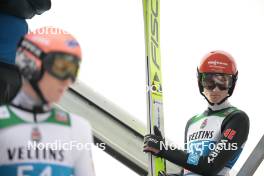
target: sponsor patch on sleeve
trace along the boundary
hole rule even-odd
[[[230,129],[225,130],[224,135],[224,136],[230,140],[232,140],[235,135],[236,135],[236,131],[229,128]]]

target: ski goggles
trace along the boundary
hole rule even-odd
[[[201,84],[203,87],[204,88],[208,90],[212,90],[216,88],[217,87],[221,90],[227,90],[232,87],[233,83],[233,79],[232,75],[224,74],[206,73],[201,73]]]
[[[53,76],[60,80],[65,80],[70,79],[74,82],[76,79],[78,73],[80,61],[81,60],[77,57],[69,54],[63,53],[48,53],[43,60],[44,61],[43,65],[46,71],[52,75]]]

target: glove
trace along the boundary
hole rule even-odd
[[[164,171],[159,171],[158,174],[158,176],[181,176],[177,174],[169,174]]]
[[[168,176],[166,172],[162,171],[159,171],[158,176]]]
[[[177,174],[169,174],[164,171],[159,171],[158,174],[158,176],[181,176]]]
[[[144,144],[143,151],[145,152],[149,152],[156,156],[161,156],[162,154],[162,146],[165,145],[165,141],[164,138],[163,138],[161,133],[157,126],[154,126],[154,136],[153,134],[149,134],[144,137]]]

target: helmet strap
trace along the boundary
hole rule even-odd
[[[30,84],[34,90],[35,92],[42,102],[43,106],[44,105],[48,103],[40,89],[38,83],[38,81],[36,81],[30,80]]]
[[[29,80],[30,84],[37,95],[41,101],[43,105],[47,104],[48,102],[45,98],[43,94],[40,89],[40,88],[38,84],[39,82],[42,78],[44,74],[44,69],[43,64],[40,70],[39,74],[37,74],[37,76],[32,79]]]
[[[206,96],[202,93],[201,93],[207,101],[211,106],[215,105],[219,105],[226,101],[230,96],[230,95],[227,96],[218,103],[213,103],[208,100]]]

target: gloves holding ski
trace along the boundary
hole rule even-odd
[[[168,176],[166,172],[164,171],[159,171],[158,176]]]
[[[181,176],[177,174],[170,174],[169,172],[169,174],[163,171],[161,171],[157,174],[160,174],[157,176]]]
[[[146,152],[150,152],[154,155],[157,156],[161,156],[162,152],[162,146],[166,145],[165,144],[165,142],[164,138],[163,138],[161,133],[157,126],[154,126],[154,136],[153,134],[149,134],[144,137],[144,144],[143,151]]]

